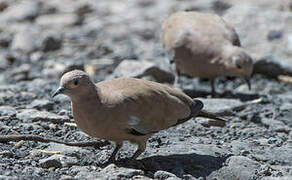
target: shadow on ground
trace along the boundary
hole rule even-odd
[[[156,171],[165,171],[174,174],[178,177],[183,178],[183,175],[189,174],[190,175],[197,178],[200,177],[207,177],[213,172],[221,168],[226,160],[229,156],[220,157],[216,157],[208,155],[201,155],[193,153],[191,154],[169,155],[170,156],[154,156],[135,161],[136,160],[121,160],[116,162],[116,165],[120,167],[139,169],[144,170],[145,174],[152,178]]]

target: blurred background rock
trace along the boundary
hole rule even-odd
[[[5,71],[16,66],[23,69],[22,64],[26,64],[30,67],[25,78],[32,79],[39,77],[46,78],[58,77],[68,67],[73,65],[86,66],[86,70],[97,80],[105,79],[122,60],[146,60],[165,68],[169,70],[167,56],[160,43],[160,31],[163,20],[175,11],[195,11],[216,13],[222,15],[224,19],[234,26],[240,37],[242,44],[255,59],[276,61],[287,66],[291,66],[292,46],[292,4],[291,0],[247,0],[243,1],[231,0],[162,0],[158,1],[150,0],[124,1],[115,0],[103,1],[77,0],[52,0],[48,1],[42,0],[0,0],[0,51],[1,56],[0,71]],[[23,79],[11,77],[2,79],[2,81],[16,81]]]

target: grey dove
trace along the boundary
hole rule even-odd
[[[233,27],[225,22],[222,18],[215,14],[202,13],[189,11],[191,12],[179,12],[175,13],[165,20],[162,26],[162,39],[164,47],[171,55],[176,66],[176,72],[175,85],[177,85],[179,80],[179,75],[184,74],[193,77],[206,78],[211,80],[212,95],[216,94],[215,93],[214,81],[216,77],[225,76],[244,77],[250,90],[250,85],[249,78],[253,70],[253,61],[251,57],[242,47],[238,36]]]
[[[212,118],[225,123],[224,119],[218,118],[214,115],[202,110],[203,104],[200,100],[192,99],[181,91],[159,83],[133,78],[121,78],[100,82],[96,84],[93,83],[87,73],[79,70],[74,70],[64,74],[60,81],[60,86],[53,95],[53,97],[59,94],[64,94],[70,97],[72,104],[73,117],[78,127],[90,136],[108,140],[116,142],[116,146],[109,160],[113,162],[117,153],[122,146],[123,141],[127,140],[138,145],[138,149],[131,158],[136,159],[145,150],[147,140],[152,134],[164,129],[180,124],[196,116],[200,116]]]

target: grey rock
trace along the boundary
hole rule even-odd
[[[284,164],[288,166],[292,166],[292,152],[291,145],[287,144],[286,144],[279,147],[274,147],[267,149],[266,150],[264,157],[266,157],[270,163],[275,164]],[[260,151],[259,153],[261,153]]]
[[[9,62],[6,58],[6,55],[2,54],[0,54],[0,58],[2,59],[0,62],[0,69],[5,69],[9,67]]]
[[[62,75],[70,71],[78,69],[77,70],[85,71],[84,70],[84,65],[82,63],[78,63],[74,64],[76,63],[70,63],[72,64],[67,64],[65,68],[61,74],[60,79]]]
[[[21,51],[9,51],[11,52],[6,52],[3,57],[3,59],[5,59],[6,63],[5,61],[6,67],[11,67],[11,66],[16,64],[28,62],[28,56],[25,52]]]
[[[203,109],[207,110],[212,113],[219,114],[229,115],[233,114],[233,111],[241,110],[244,104],[239,100],[233,99],[211,98],[213,99],[201,98],[197,98],[202,101],[204,105],[204,107]]]
[[[114,179],[125,178],[133,178],[135,176],[140,175],[144,175],[144,172],[141,170],[127,168],[121,167],[117,167],[116,165],[112,164],[109,165],[100,171],[101,175],[104,177],[109,177]]]
[[[163,69],[151,62],[144,60],[137,61],[133,60],[123,60],[118,66],[113,73],[114,78],[115,77],[130,77],[141,78],[145,76],[151,76],[159,82],[173,82],[174,78],[174,75],[168,71],[167,71]]]
[[[78,159],[75,157],[68,156],[65,156],[61,157],[61,162],[63,167],[71,167],[73,165],[78,165],[79,163],[79,159]]]
[[[12,158],[13,157],[13,153],[10,151],[7,150],[0,152],[0,155],[3,159],[4,157],[7,158]],[[1,178],[0,177],[0,179],[1,179]]]
[[[16,176],[12,176],[0,175],[0,179],[14,180],[16,180],[20,178]]]
[[[38,16],[39,12],[39,2],[35,1],[33,1],[25,0],[8,7],[1,15],[0,21],[18,21],[31,20]]]
[[[27,91],[30,92],[34,92],[38,95],[40,95],[44,93],[46,93],[46,95],[49,95],[49,91],[50,92],[53,90],[51,86],[49,86],[51,85],[47,83],[49,82],[44,80],[46,79],[40,78],[36,78],[30,81],[27,81],[25,85],[27,85]],[[31,99],[30,99],[29,103],[34,99],[39,99],[35,97]],[[39,98],[40,99],[44,98],[43,97],[43,96]]]
[[[0,106],[0,115],[3,116],[12,116],[16,115],[17,112],[15,108],[10,106]]]
[[[31,132],[38,132],[40,129],[40,131],[44,129],[43,127],[37,124],[33,123],[22,123],[20,124],[19,125],[20,129],[24,130],[22,131]]]
[[[16,115],[17,118],[21,120],[25,123],[29,123],[39,121],[44,121],[55,122],[60,122],[69,121],[69,119],[67,116],[63,116],[57,115],[56,114],[45,111],[39,111],[35,109],[25,109]]]
[[[67,72],[71,71],[75,69],[76,69],[84,71],[84,65],[81,63],[75,63],[71,61],[65,64],[53,61],[47,61],[44,68],[43,73],[47,78],[61,78],[61,76]]]
[[[34,28],[27,27],[23,29],[21,29],[14,35],[11,46],[12,51],[13,50],[18,50],[26,52],[31,52],[37,49],[37,44],[36,39],[37,39],[39,34],[38,33]]]
[[[32,103],[27,106],[27,107],[31,109],[46,110],[52,110],[54,103],[46,99],[37,99],[33,101],[32,102]]]
[[[277,132],[282,132],[289,133],[290,131],[289,127],[285,125],[282,121],[274,120],[276,119],[266,118],[262,118],[261,121],[261,123],[273,130]]]
[[[37,62],[42,59],[43,59],[44,55],[44,53],[40,51],[35,51],[37,52],[34,52],[30,54],[30,58],[32,62]]]
[[[61,168],[62,166],[62,164],[60,158],[63,156],[57,155],[53,155],[50,157],[45,159],[41,159],[39,162],[39,166],[41,166],[43,168],[52,168],[50,167]]]
[[[51,27],[56,28],[60,28],[60,29],[67,26],[71,26],[75,25],[79,23],[79,18],[78,16],[74,14],[67,13],[61,14],[61,13],[59,14],[50,14],[39,16],[36,19],[36,23],[41,26]]]
[[[94,179],[106,179],[106,176],[101,175],[101,173],[99,171],[97,171],[97,168],[90,166],[73,166],[70,168],[70,172],[73,174],[77,174],[73,177],[76,179],[89,179],[87,180]],[[111,177],[110,175],[109,177]],[[99,170],[101,169],[98,169]]]
[[[268,0],[269,3],[267,5],[265,0],[261,0],[255,3],[256,4],[260,2],[260,6],[254,6],[254,1],[249,1],[253,3],[238,3],[227,10],[223,17],[227,22],[234,26],[240,37],[242,46],[248,50],[255,59],[257,59],[271,55],[271,54],[275,56],[277,60],[289,63],[291,55],[291,51],[287,48],[288,40],[285,36],[286,36],[285,31],[283,31],[283,38],[278,39],[273,41],[269,41],[266,36],[272,31],[281,31],[287,29],[292,26],[292,20],[291,22],[292,13],[288,11],[284,12],[274,8],[279,3],[287,3],[282,1],[277,1],[276,5],[274,1]],[[246,23],[245,19],[250,19],[248,23]],[[264,8],[269,4],[270,8]]]
[[[173,174],[165,171],[157,171],[156,173],[155,171],[154,178],[157,179],[164,180],[169,178],[172,177],[177,177]]]
[[[131,30],[133,30],[133,33],[138,35],[142,37],[142,38],[146,40],[150,40],[154,38],[155,34],[154,29],[155,31],[155,23],[153,22],[147,22],[147,23],[140,21],[138,21],[131,24]],[[143,24],[143,25],[141,24],[142,22]]]
[[[36,167],[32,166],[25,166],[22,171],[24,175],[25,174],[31,174],[35,173],[39,175],[41,174],[43,169],[41,168]]]
[[[40,160],[39,165],[44,168],[57,167],[70,167],[76,165],[78,165],[79,161],[76,157],[67,156],[59,154],[55,154],[49,157],[50,158],[42,159]]]
[[[273,30],[269,32],[267,36],[267,38],[269,41],[278,40],[276,39],[281,39],[283,36],[283,32],[279,30]]]
[[[291,69],[292,63],[288,61],[282,61],[273,56],[265,56],[267,57],[263,57],[256,61],[254,65],[254,69],[253,72],[258,74],[262,74],[270,78],[276,78],[280,75],[292,75],[292,67]]]
[[[69,146],[61,144],[55,143],[49,143],[49,146],[44,150],[53,151],[61,151],[59,152],[63,155],[69,155],[71,156],[85,154],[90,154],[90,151],[86,149],[79,147]]]
[[[291,100],[289,96],[285,95],[282,97],[285,98],[286,103],[282,103],[280,107],[281,115],[281,117],[279,117],[279,120],[285,123],[288,127],[292,128],[292,120],[291,122],[292,114],[292,107],[291,102],[287,102]]]
[[[60,77],[61,73],[65,70],[66,67],[65,64],[59,63],[60,62],[51,61],[47,61],[47,63],[46,61],[42,72],[46,78],[56,78]]]
[[[1,34],[0,37],[0,47],[4,48],[8,48],[10,45],[12,41],[12,36],[9,34]]]
[[[216,13],[221,15],[222,14],[233,5],[230,4],[230,2],[226,2],[217,0],[218,1],[213,1],[212,4],[212,6],[214,10]]]
[[[287,35],[287,39],[288,43],[287,46],[289,50],[292,50],[292,33],[291,33]]]
[[[0,105],[6,104],[7,102],[11,102],[15,94],[13,92],[9,91],[7,92],[0,92]]]
[[[67,175],[61,175],[60,180],[76,180],[78,179],[71,176]]]
[[[40,49],[45,52],[58,50],[59,49],[62,47],[62,39],[60,35],[52,34],[46,34],[44,35],[43,36],[41,42]]]
[[[15,69],[9,72],[9,74],[13,79],[15,81],[27,80],[31,78],[30,76],[31,66],[32,65],[28,64],[25,63],[21,65],[17,68],[19,69]]]
[[[0,12],[4,11],[8,6],[8,2],[6,1],[1,1],[0,4]]]
[[[231,4],[232,6],[241,5],[243,6],[246,5],[262,8],[275,10],[280,11],[289,11],[289,7],[291,4],[292,3],[288,0],[280,0],[276,1],[272,0],[260,0],[256,1],[252,0],[239,1],[235,0],[223,0],[223,2],[227,2]]]
[[[282,177],[263,177],[263,180],[291,180],[292,178],[292,176],[286,176]]]
[[[261,168],[259,163],[248,158],[243,156],[233,156],[226,160],[226,165],[217,171],[213,172],[208,178],[209,179],[215,178],[219,179],[230,180],[238,179],[239,180],[243,180],[255,178],[256,176],[257,169]]]
[[[99,29],[101,29],[103,27],[104,23],[99,19],[93,18],[92,20],[90,17],[86,19],[82,27],[82,30],[87,37],[96,37],[98,35],[99,31]]]

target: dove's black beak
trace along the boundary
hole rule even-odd
[[[248,85],[248,89],[251,90],[251,86],[250,79],[249,77],[244,77],[244,79],[247,85]]]
[[[59,94],[62,94],[64,92],[65,88],[64,87],[60,87],[52,94],[52,98],[53,98]]]

